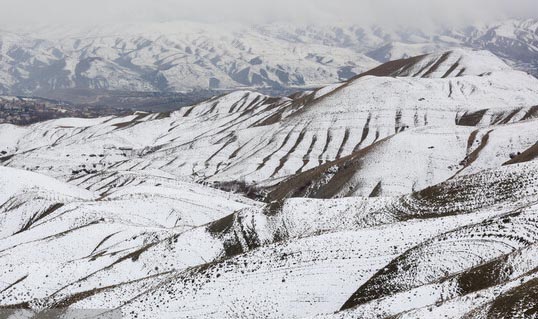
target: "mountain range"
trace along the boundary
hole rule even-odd
[[[240,90],[171,112],[145,113],[89,119],[62,118],[26,126],[0,124],[0,312],[31,318],[54,311],[81,318],[81,310],[90,310],[104,318],[183,318],[534,318],[538,312],[538,79],[512,67],[492,52],[456,49],[393,60],[360,73],[343,82],[280,97],[269,96],[250,90]]]
[[[383,62],[433,52],[465,47],[488,50],[518,69],[538,76],[538,20],[507,20],[498,23],[457,28],[438,28],[434,31],[395,28],[325,25],[284,25],[280,24],[249,26],[235,25],[218,26],[186,22],[167,22],[145,25],[100,26],[90,29],[58,27],[44,27],[37,30],[0,31],[0,94],[8,94],[48,96],[52,90],[75,89],[150,92],[182,92],[200,89],[225,90],[247,88],[312,88],[349,79]]]

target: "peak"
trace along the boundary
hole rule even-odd
[[[445,52],[428,54],[400,60],[391,61],[360,75],[361,76],[371,75],[376,76],[405,77],[442,78],[470,75],[478,76],[493,72],[511,70],[511,68],[500,59],[488,51],[482,51],[458,49]]]

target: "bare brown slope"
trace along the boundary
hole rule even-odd
[[[324,199],[333,198],[339,194],[345,194],[354,192],[354,185],[348,185],[349,180],[360,171],[362,163],[362,159],[389,138],[386,138],[374,144],[335,161],[329,162],[299,174],[295,175],[273,187],[266,196],[266,200],[270,202],[277,201],[292,197],[304,197]]]
[[[403,74],[406,71],[410,69],[427,56],[428,55],[422,55],[418,56],[409,58],[396,60],[385,63],[375,68],[360,74],[350,79],[348,82],[352,82],[352,81],[365,76],[393,77]]]
[[[533,160],[538,158],[538,142],[532,146],[514,158],[507,162],[502,165],[508,165],[526,162]]]

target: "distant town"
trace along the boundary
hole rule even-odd
[[[0,96],[0,123],[8,123],[18,125],[27,125],[47,120],[68,117],[77,117],[88,118],[101,116],[127,114],[131,110],[100,106],[101,107],[79,105],[75,106],[57,101],[37,98],[28,98],[12,96]]]
[[[193,105],[214,96],[229,93],[225,90],[197,90],[185,93],[175,92],[160,93],[156,92],[137,92],[73,89],[63,89],[43,93],[38,97],[32,97],[13,95],[0,95],[0,123],[9,123],[17,125],[27,125],[47,120],[69,117],[89,118],[113,115],[124,115],[131,114],[136,111],[153,112],[168,112],[177,110],[184,106]],[[282,96],[291,94],[301,90],[294,88],[257,88],[258,92],[273,96]]]

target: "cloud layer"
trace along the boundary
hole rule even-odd
[[[426,27],[435,24],[457,24],[483,22],[509,17],[538,18],[538,7],[535,0],[316,0],[91,0],[0,0],[0,23],[3,27],[51,24],[92,25],[96,24],[152,22],[175,20],[179,19],[213,23],[222,22],[267,23],[284,21],[298,23],[327,23],[397,25],[416,27]]]

